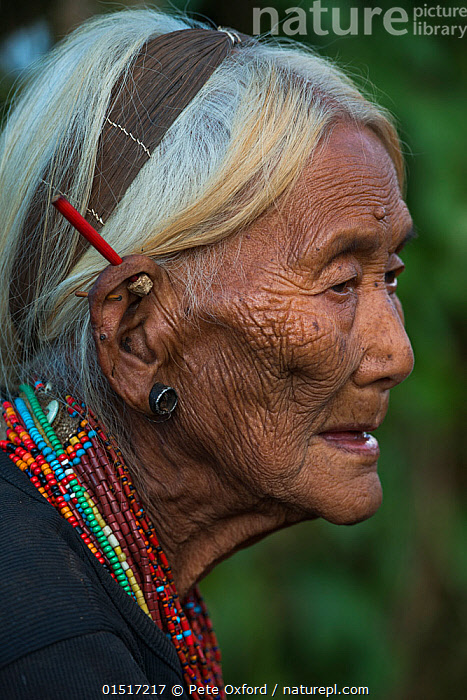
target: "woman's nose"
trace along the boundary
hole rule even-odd
[[[409,376],[412,371],[414,363],[414,357],[412,347],[404,326],[402,309],[398,299],[384,293],[371,295],[371,299],[367,301],[366,308],[361,308],[360,321],[360,335],[362,352],[360,365],[354,375],[354,382],[361,387],[377,382],[382,389],[389,389],[400,383]]]

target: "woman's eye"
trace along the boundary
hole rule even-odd
[[[398,275],[403,270],[395,270],[389,271],[385,273],[385,284],[389,293],[392,294],[396,292],[398,281],[397,283],[397,279]]]
[[[340,294],[345,294],[354,290],[356,283],[356,277],[338,284],[332,286],[331,289],[334,292]]]
[[[397,286],[398,282],[397,279],[400,274],[404,271],[405,267],[403,262],[398,255],[393,255],[388,263],[394,268],[392,270],[388,270],[385,274],[385,283],[388,294],[394,294],[397,290]]]

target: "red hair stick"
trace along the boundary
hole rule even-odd
[[[60,195],[52,199],[52,203],[57,210],[63,215],[76,230],[88,240],[91,245],[113,265],[119,265],[124,261],[116,252],[104,239],[81,215],[68,201],[64,196]]]

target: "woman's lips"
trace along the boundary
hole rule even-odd
[[[349,430],[333,431],[323,432],[319,434],[327,443],[339,448],[364,455],[378,457],[379,455],[379,447],[377,439],[372,435],[365,431]]]

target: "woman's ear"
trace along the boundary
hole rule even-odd
[[[156,381],[164,382],[164,368],[168,362],[172,325],[168,321],[175,312],[176,298],[166,273],[150,258],[140,255],[125,257],[121,265],[107,267],[99,276],[88,296],[92,328],[99,364],[111,387],[130,406],[140,412],[150,414],[149,392]],[[144,272],[154,284],[148,294],[142,297],[129,291],[130,278]]]

